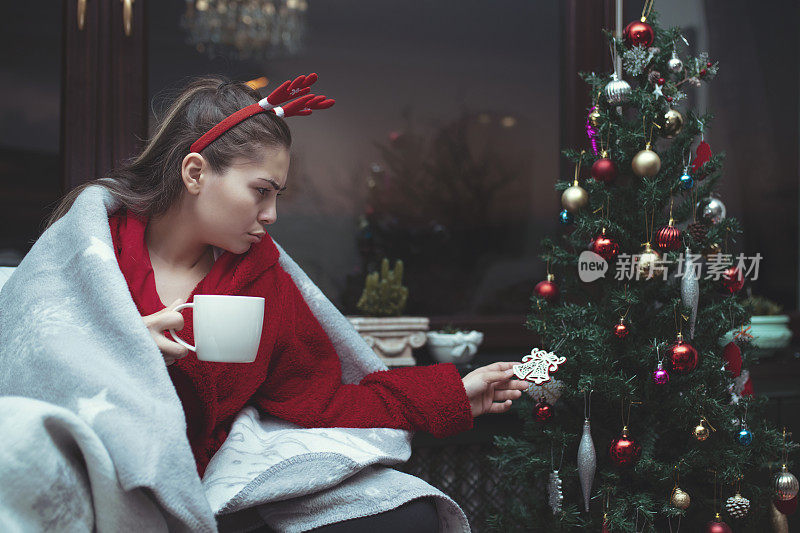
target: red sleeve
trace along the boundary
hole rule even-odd
[[[255,406],[268,413],[304,427],[348,427],[367,428],[380,427],[426,431],[439,438],[455,434],[472,428],[473,422],[470,404],[459,373],[452,363],[415,367],[404,367],[374,372],[366,376],[357,384],[342,384],[339,358],[332,344],[289,275],[282,271],[279,275],[282,318],[267,377],[252,399]]]

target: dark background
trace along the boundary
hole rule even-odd
[[[420,4],[391,0],[310,2],[306,49],[296,56],[245,62],[203,56],[188,45],[178,24],[183,1],[146,2],[147,81],[151,128],[165,100],[194,74],[219,73],[243,80],[267,75],[271,87],[298,74],[316,71],[321,75],[316,90],[338,100],[333,109],[290,121],[294,136],[292,181],[272,232],[334,302],[343,307],[348,278],[362,274],[357,245],[358,216],[364,211],[371,164],[381,161],[376,144],[388,142],[388,134],[412,129],[430,137],[464,114],[497,122],[512,116],[515,126],[498,131],[504,135],[497,153],[521,161],[511,193],[496,200],[493,223],[501,219],[505,237],[502,247],[480,257],[485,242],[475,242],[476,268],[469,284],[452,289],[463,295],[451,308],[426,309],[423,302],[409,312],[467,317],[486,314],[523,314],[532,285],[544,278],[544,266],[537,257],[540,237],[556,232],[559,197],[552,186],[561,164],[559,131],[567,118],[559,116],[562,39],[587,39],[602,47],[599,30],[572,36],[561,35],[562,3],[522,1],[444,1]],[[764,255],[758,280],[748,283],[750,289],[795,310],[798,299],[798,71],[797,4],[771,1],[768,8],[741,1],[686,1],[658,2],[662,25],[681,25],[691,42],[690,52],[705,50],[721,65],[718,78],[692,95],[692,105],[717,114],[706,137],[714,150],[728,154],[719,191],[729,213],[742,221],[745,233],[728,251]],[[59,172],[63,37],[60,3],[45,11],[35,4],[17,3],[7,6],[1,25],[0,150],[0,248],[9,263],[25,254],[41,230],[41,222],[63,192]],[[641,5],[626,2],[625,22],[638,18]],[[423,265],[407,273],[410,280],[427,275]]]

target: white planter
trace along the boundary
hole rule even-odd
[[[429,319],[425,317],[412,317],[408,316],[386,317],[348,316],[347,318],[366,342],[387,366],[413,366],[417,364],[411,350],[425,345],[427,339],[425,334],[429,328]]]
[[[749,333],[753,336],[752,343],[762,354],[786,347],[789,343],[792,337],[792,333],[788,326],[789,320],[789,315],[752,315]],[[720,345],[723,346],[732,340],[734,335],[740,330],[731,330],[724,335],[720,340]]]
[[[428,348],[434,360],[440,363],[465,363],[470,361],[476,354],[479,346],[483,340],[483,333],[474,330],[469,332],[446,333],[438,332],[427,332]]]

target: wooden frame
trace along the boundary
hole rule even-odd
[[[136,153],[147,133],[147,68],[145,0],[63,0],[63,68],[61,128],[62,194],[81,183],[101,177],[105,173]],[[123,18],[126,5],[131,9],[131,34],[126,36]],[[79,9],[84,12],[82,30],[79,26]]]

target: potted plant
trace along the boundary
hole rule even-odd
[[[428,349],[434,359],[440,363],[451,363],[462,364],[471,361],[483,340],[483,333],[473,330],[469,331],[458,329],[449,324],[441,330],[437,331],[431,331],[427,333]]]
[[[761,356],[768,355],[778,349],[786,347],[791,339],[792,333],[788,326],[790,317],[782,312],[783,307],[775,302],[764,297],[751,295],[743,300],[743,304],[752,311],[749,334],[753,336],[751,343],[759,351]],[[732,340],[737,331],[733,330],[725,334],[720,341],[720,345],[725,345]]]
[[[373,272],[367,275],[363,291],[356,307],[365,316],[347,316],[350,322],[387,366],[412,366],[417,364],[411,349],[422,347],[427,340],[425,334],[429,328],[429,319],[425,317],[402,316],[408,298],[408,289],[402,285],[403,263],[399,259],[395,263],[394,269],[389,269],[389,258],[383,258],[380,272]]]

